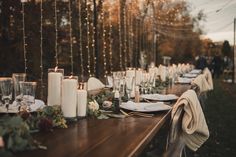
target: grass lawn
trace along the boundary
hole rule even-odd
[[[204,111],[210,133],[210,137],[206,142],[196,153],[192,154],[192,153],[187,156],[200,157],[236,157],[236,85],[224,83],[220,80],[214,80],[214,90],[208,94],[208,97],[205,104],[206,105]]]

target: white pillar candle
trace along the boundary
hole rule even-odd
[[[64,117],[68,118],[72,118],[76,117],[76,113],[77,99],[77,91],[78,81],[77,83],[78,77],[77,80],[75,76],[72,77],[65,77],[62,81],[62,110]]]
[[[78,89],[77,92],[77,116],[81,117],[85,117],[86,116],[87,104],[87,91],[83,89]]]
[[[61,105],[61,84],[63,76],[63,71],[65,70],[61,69],[49,69],[48,78],[48,93],[47,104],[50,106],[57,105]]]

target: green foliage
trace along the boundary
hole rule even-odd
[[[2,117],[0,120],[0,136],[2,136],[5,144],[5,149],[13,152],[27,150],[36,148],[36,144],[33,139],[30,133],[29,127],[27,123],[19,116],[15,116],[11,117],[7,115],[7,116]]]
[[[36,132],[39,130],[44,131],[48,131],[52,130],[53,127],[60,128],[67,128],[66,121],[63,116],[60,106],[47,106],[42,109],[36,112],[31,114],[25,111],[21,112],[17,115],[11,117],[11,116],[7,115],[0,118],[0,136],[2,136],[5,144],[5,146],[4,150],[14,152],[34,149],[39,148],[44,148],[45,150],[45,147],[40,145],[39,143],[32,138],[31,133]],[[8,152],[2,151],[0,154],[4,154]]]

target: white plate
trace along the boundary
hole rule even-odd
[[[174,83],[186,84],[190,84],[192,82],[193,78],[188,78],[178,77],[178,80]]]
[[[37,111],[37,110],[42,108],[45,107],[45,103],[41,100],[37,99],[35,99],[35,104],[32,104],[30,107],[31,111],[29,112],[33,112]],[[16,102],[14,100],[13,104],[10,104],[9,107],[8,113],[18,113],[18,106]],[[7,111],[6,107],[4,106],[0,106],[0,113],[6,113]]]
[[[195,78],[199,75],[198,74],[192,73],[187,73],[182,75],[184,76],[182,77],[191,78]]]
[[[165,95],[161,94],[144,94],[146,95],[141,95],[141,98],[148,99],[148,100],[161,101],[168,101],[177,100],[179,97],[173,94],[169,94]]]
[[[144,112],[150,112],[163,111],[170,110],[171,108],[170,106],[166,105],[162,102],[152,103],[135,103],[131,101],[129,101],[125,103],[122,103],[120,107],[124,109],[131,110],[131,111]]]
[[[199,74],[203,71],[200,69],[195,69],[191,71],[188,73],[195,74]]]

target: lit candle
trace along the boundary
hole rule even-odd
[[[77,116],[80,117],[84,117],[86,116],[87,104],[87,91],[85,85],[86,84],[81,83],[78,90],[77,91]]]
[[[62,81],[62,110],[64,117],[68,118],[72,118],[76,117],[76,113],[77,99],[77,93],[78,77],[74,76],[65,76],[63,80]]]
[[[54,69],[49,69],[48,72],[48,95],[47,104],[50,106],[57,105],[61,105],[61,82],[63,77],[64,71],[63,69],[57,69],[57,67]]]

